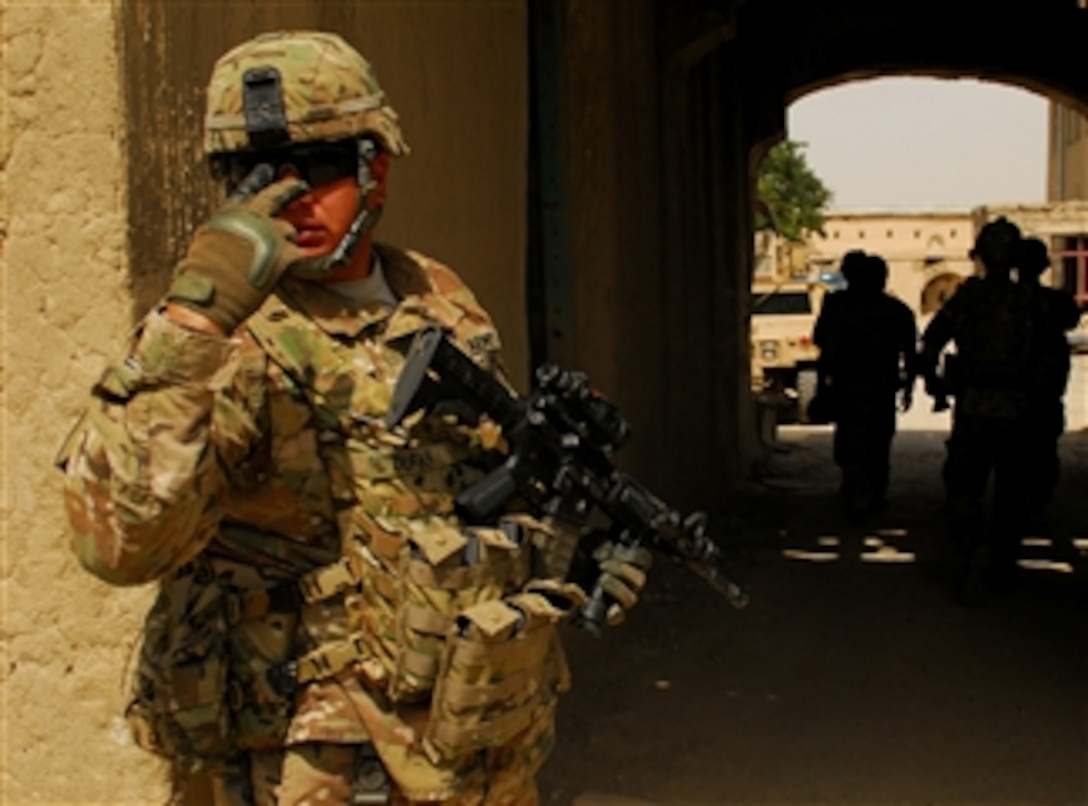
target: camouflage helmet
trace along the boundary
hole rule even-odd
[[[207,90],[204,149],[207,155],[285,146],[295,143],[342,140],[371,133],[391,155],[400,156],[408,153],[395,110],[387,104],[374,70],[364,57],[337,34],[309,31],[281,31],[262,34],[231,49],[216,61]]]

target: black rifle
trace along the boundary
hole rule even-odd
[[[499,426],[510,450],[504,462],[456,497],[456,507],[472,523],[483,523],[500,514],[511,499],[522,498],[537,517],[553,517],[569,524],[584,525],[596,509],[608,518],[613,539],[625,545],[649,547],[689,567],[738,608],[748,603],[745,593],[722,573],[720,548],[706,535],[706,517],[702,512],[683,517],[637,481],[616,469],[612,456],[630,436],[630,428],[615,406],[592,390],[585,375],[545,364],[536,371],[536,387],[528,396],[518,397],[464,353],[436,326],[415,335],[385,422],[391,428],[419,409],[432,414],[454,414],[463,422],[477,422],[483,414]],[[611,603],[598,582],[581,613],[581,625],[597,633]]]

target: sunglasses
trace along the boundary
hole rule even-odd
[[[289,172],[297,176],[313,187],[318,187],[349,176],[355,176],[359,168],[359,148],[355,140],[332,143],[321,143],[296,145],[288,148],[253,152],[244,152],[216,155],[212,162],[213,175],[227,183],[229,190],[233,190],[259,164],[266,163],[272,166],[277,177]]]

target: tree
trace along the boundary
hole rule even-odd
[[[768,152],[760,167],[757,183],[757,197],[761,203],[757,209],[757,228],[772,228],[791,241],[799,242],[804,240],[806,231],[823,232],[824,212],[832,198],[832,193],[808,165],[803,150],[806,144],[786,139],[780,142]]]

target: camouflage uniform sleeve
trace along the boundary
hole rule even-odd
[[[65,474],[64,502],[71,529],[72,548],[85,568],[108,583],[120,585],[141,584],[155,579],[193,558],[212,539],[220,514],[219,493],[225,481],[215,445],[227,454],[241,454],[256,435],[255,419],[239,405],[220,405],[216,392],[232,380],[236,347],[231,340],[202,334],[180,327],[155,312],[144,322],[125,361],[107,369],[93,389],[89,406],[64,444],[58,462]]]

